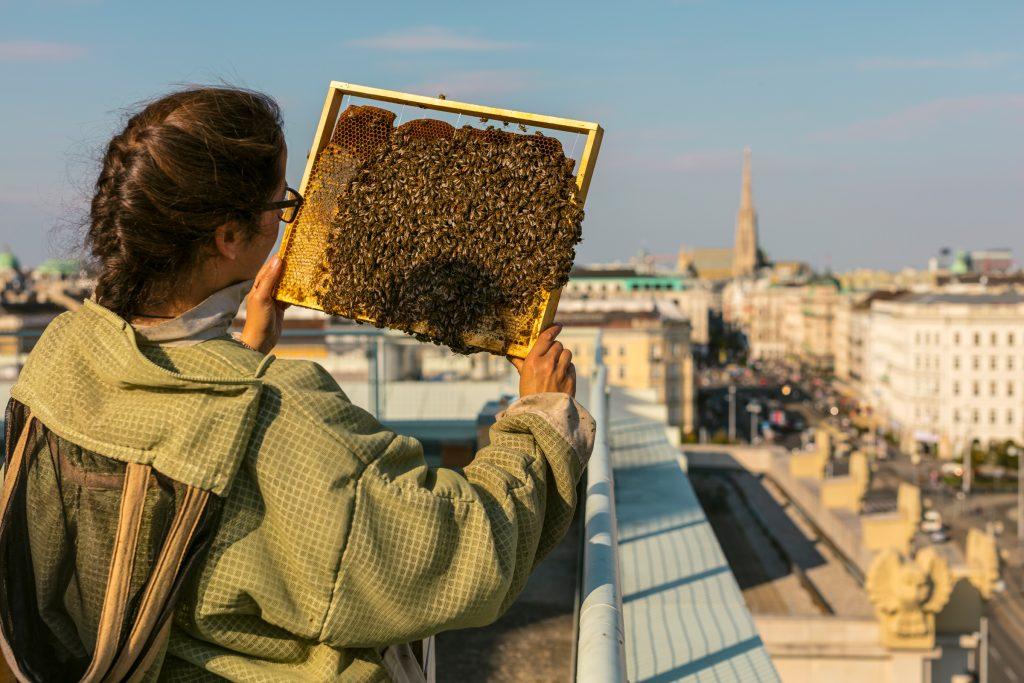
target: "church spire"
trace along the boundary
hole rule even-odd
[[[744,152],[743,176],[740,208],[737,215],[735,231],[735,241],[733,255],[733,277],[741,277],[754,274],[759,266],[757,214],[753,204],[752,193],[751,162],[751,154],[750,147],[745,147]]]
[[[744,154],[743,177],[742,183],[741,208],[752,208],[753,206],[751,183],[751,151],[749,147],[744,147]]]

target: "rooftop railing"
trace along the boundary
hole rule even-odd
[[[617,534],[613,472],[608,428],[609,408],[607,384],[607,367],[603,364],[600,332],[595,347],[595,368],[590,387],[589,408],[596,422],[595,443],[587,471],[583,514],[585,515],[581,600],[577,633],[575,673],[577,681],[626,681],[622,597],[619,579]]]

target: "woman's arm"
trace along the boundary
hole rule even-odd
[[[574,512],[576,485],[593,445],[594,423],[589,414],[566,393],[545,393],[526,396],[510,406],[490,429],[491,442],[465,470],[465,478],[447,469],[431,470],[425,465],[420,445],[413,439],[397,436],[360,477],[352,522],[321,639],[336,646],[369,647],[408,641],[441,631],[490,623],[504,612],[522,589],[533,566],[562,538]]]

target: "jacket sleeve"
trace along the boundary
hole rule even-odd
[[[417,639],[440,631],[488,624],[502,614],[521,591],[532,568],[564,535],[576,506],[576,485],[592,449],[595,424],[583,406],[565,394],[537,394],[520,399],[503,412],[490,430],[490,445],[481,450],[462,476],[452,470],[427,468],[419,442],[397,435],[367,467],[358,481],[352,522],[321,639],[338,647],[376,647]]]

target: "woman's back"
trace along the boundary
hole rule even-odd
[[[62,316],[43,337],[11,395],[29,406],[49,429],[108,458],[150,463],[158,471],[223,496],[219,525],[205,559],[179,603],[164,670],[166,676],[206,670],[231,679],[331,680],[360,670],[381,675],[381,648],[448,629],[489,623],[518,595],[532,566],[563,534],[575,506],[574,487],[589,449],[590,419],[565,394],[542,394],[523,402],[495,425],[492,441],[462,477],[450,471],[429,471],[417,442],[385,430],[367,413],[351,404],[326,372],[314,363],[278,360],[223,337],[180,348],[138,343],[134,330],[104,308],[90,303],[80,311]],[[76,387],[73,396],[48,390],[59,383]]]

